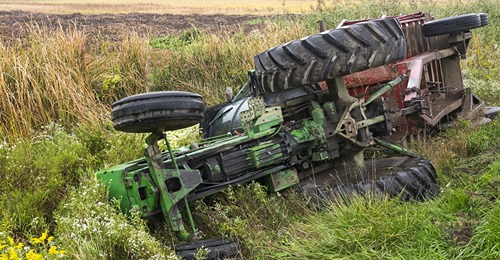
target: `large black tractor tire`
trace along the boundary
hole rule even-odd
[[[436,172],[434,167],[430,161],[422,158],[402,157],[397,157],[393,158],[389,158],[366,163],[369,177],[356,183],[342,184],[333,188],[334,193],[343,196],[347,196],[354,193],[363,195],[368,193],[371,194],[379,194],[392,197],[398,197],[403,201],[421,201],[439,196],[439,187]]]
[[[202,97],[200,95],[188,92],[176,91],[163,91],[159,92],[152,92],[135,95],[124,98],[112,104],[112,119],[115,129],[120,131],[134,133],[145,133],[152,132],[158,129],[162,131],[167,131],[180,129],[197,124],[202,120],[205,108]]]
[[[326,31],[284,44],[270,49],[259,54],[254,57],[255,72],[261,92],[266,93],[273,93],[288,89],[314,84],[321,81],[331,79],[393,62],[404,58],[406,53],[406,44],[401,27],[397,19],[391,18],[363,22]]]
[[[422,31],[423,35],[428,37],[446,34],[463,32],[466,31],[484,26],[488,24],[488,17],[486,13],[480,14],[472,13],[458,16],[450,17],[432,21],[430,21],[422,25]]]
[[[230,239],[209,239],[190,243],[182,243],[175,245],[176,254],[182,258],[187,260],[196,259],[198,251],[202,249],[207,251],[208,253],[204,259],[210,260],[215,259],[237,259],[239,253],[239,249],[237,243]]]

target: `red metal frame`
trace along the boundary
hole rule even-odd
[[[397,138],[418,134],[428,126],[434,126],[454,113],[464,105],[465,94],[469,93],[469,100],[475,100],[468,110],[475,110],[484,104],[464,89],[460,67],[460,60],[464,55],[468,40],[471,36],[470,32],[465,32],[458,35],[443,35],[431,37],[426,37],[422,34],[421,25],[433,18],[427,13],[420,12],[396,17],[400,23],[405,36],[407,47],[406,58],[399,62],[344,76],[344,82],[351,96],[363,96],[367,97],[383,84],[401,75],[407,75],[406,79],[395,87],[392,91],[384,95],[388,108],[392,110],[401,110],[409,107],[420,101],[425,108],[419,116],[402,116],[391,123],[395,128]],[[356,21],[343,21],[339,26],[358,23],[367,20],[358,20]]]

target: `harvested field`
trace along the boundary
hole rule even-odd
[[[34,13],[19,11],[0,11],[0,34],[7,39],[13,39],[23,37],[28,32],[27,28],[34,24],[51,29],[56,29],[60,27],[64,29],[75,27],[79,29],[83,29],[86,34],[107,36],[113,39],[118,39],[125,34],[134,31],[140,36],[147,36],[154,37],[163,36],[169,34],[177,34],[188,28],[194,27],[201,31],[213,33],[232,32],[237,30],[241,27],[246,31],[250,31],[258,28],[261,24],[249,22],[263,16],[249,15],[226,15],[220,14],[208,15],[194,14],[186,15],[164,14],[141,13],[119,14],[104,14],[84,15],[79,13],[69,14],[56,14]]]

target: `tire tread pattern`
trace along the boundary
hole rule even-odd
[[[209,251],[205,259],[209,260],[222,259],[237,259],[239,252],[239,248],[237,243],[230,239],[208,239],[195,242],[189,243],[184,242],[176,245],[175,248],[176,254],[183,259],[188,260],[192,260],[197,259],[196,257],[199,249],[203,249]]]
[[[487,22],[488,18],[487,14],[481,14],[471,13],[457,16],[449,17],[432,21],[427,22],[422,25],[422,31],[423,35],[429,37],[447,34],[463,32],[483,26],[487,25],[488,21]]]
[[[343,198],[347,198],[350,194],[358,194],[363,195],[370,193],[381,194],[392,197],[398,197],[403,201],[421,201],[439,196],[439,186],[437,181],[435,169],[430,161],[420,158],[406,160],[403,169],[388,175],[382,176],[375,180],[363,180],[357,183],[342,184],[333,188],[334,194],[338,195]]]
[[[255,71],[262,93],[271,93],[312,84],[325,80],[332,79],[352,73],[387,64],[404,58],[406,51],[406,44],[401,27],[397,19],[393,18],[372,20],[330,30],[286,43],[262,52],[254,57]]]
[[[112,104],[112,111],[111,115],[115,130],[133,133],[146,133],[161,129],[165,131],[181,129],[187,127],[197,124],[202,120],[205,108],[201,96],[193,93],[180,91],[161,91],[157,92],[151,92],[130,96],[122,99]]]

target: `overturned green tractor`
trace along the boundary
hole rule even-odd
[[[275,47],[255,56],[255,69],[248,72],[248,81],[238,94],[226,103],[206,109],[201,96],[193,93],[178,91],[151,92],[128,97],[113,103],[112,118],[116,130],[134,133],[149,133],[143,158],[97,172],[97,178],[108,185],[110,198],[120,199],[122,212],[127,213],[133,208],[140,209],[143,218],[162,216],[179,238],[186,241],[175,246],[176,251],[182,258],[193,259],[201,246],[209,250],[209,258],[235,257],[238,253],[237,245],[233,240],[221,239],[201,240],[195,236],[196,227],[190,211],[189,202],[214,194],[232,185],[257,181],[266,186],[269,192],[276,192],[295,187],[304,192],[306,198],[317,202],[351,194],[376,193],[419,201],[438,196],[439,188],[435,170],[431,162],[391,143],[391,137],[408,138],[453,119],[460,115],[479,111],[485,105],[463,85],[459,64],[460,58],[465,58],[467,44],[471,37],[470,30],[487,24],[487,14],[472,14],[432,21],[429,14],[418,13],[397,17],[346,22],[336,29],[326,31]],[[168,131],[184,128],[200,123],[205,140],[172,151],[168,141]],[[364,149],[373,146],[383,146],[399,153],[399,157],[364,161]],[[167,151],[160,151],[159,142],[166,142]]]

